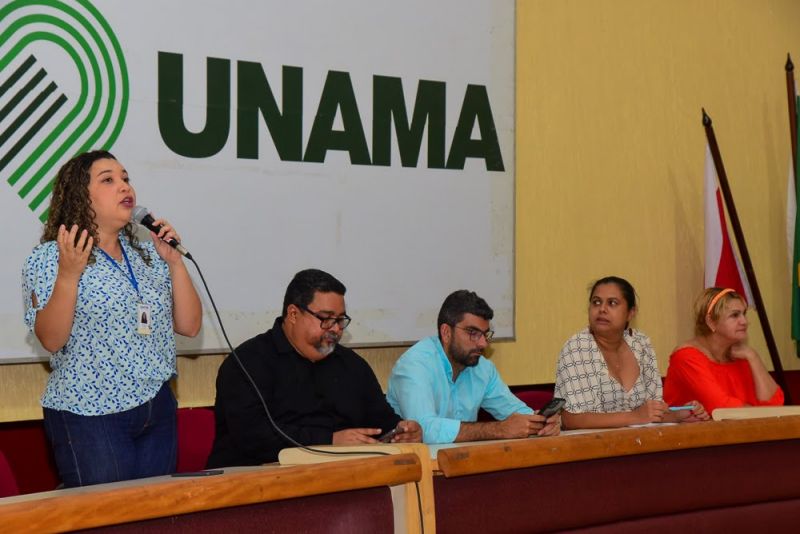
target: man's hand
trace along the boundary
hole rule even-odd
[[[546,423],[540,431],[536,434],[539,436],[554,436],[560,434],[561,428],[561,418],[560,414],[555,414],[546,419]],[[538,417],[544,417],[542,416],[535,416]]]
[[[403,420],[397,424],[397,433],[391,440],[392,443],[422,442],[422,430],[420,425],[414,420]]]
[[[332,445],[347,445],[370,444],[378,443],[378,441],[372,437],[381,434],[381,429],[373,428],[352,428],[350,429],[346,429],[333,433],[332,440]]]
[[[506,419],[499,423],[500,434],[499,438],[505,439],[514,438],[525,438],[531,435],[539,433],[545,426],[545,421],[543,416],[514,413]]]

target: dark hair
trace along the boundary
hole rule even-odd
[[[338,280],[328,273],[317,269],[306,269],[295,274],[293,278],[287,287],[284,299],[282,314],[285,317],[287,313],[288,306],[293,304],[298,307],[303,308],[307,307],[313,300],[316,292],[328,293],[331,292],[344,296],[346,292],[346,287]]]
[[[466,290],[458,290],[447,296],[442,305],[437,320],[437,331],[444,324],[454,326],[463,319],[464,314],[469,313],[482,318],[488,321],[493,318],[494,312],[484,299],[480,297],[474,292]]]
[[[88,189],[90,180],[90,169],[95,162],[102,159],[109,159],[116,160],[115,156],[106,150],[97,150],[78,154],[68,161],[60,168],[54,181],[47,220],[44,227],[40,242],[52,241],[57,239],[59,227],[63,224],[68,230],[75,224],[82,230],[86,229],[90,236],[94,238],[94,247],[98,246],[98,230],[95,220],[96,214],[91,205]],[[135,234],[135,226],[129,222],[122,230],[131,245],[149,266],[150,262],[149,256],[140,244]],[[94,264],[94,258],[91,254],[88,261]]]
[[[615,284],[620,290],[630,310],[636,307],[636,292],[632,285],[625,279],[615,276],[608,276],[598,280],[593,284],[589,293],[590,302],[595,290],[598,286],[608,284]]]

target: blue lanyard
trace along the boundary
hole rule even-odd
[[[141,301],[141,295],[139,291],[138,283],[132,270],[132,268],[125,251],[120,243],[120,246],[124,260],[126,264],[128,272],[127,278],[128,278],[140,299]],[[125,275],[118,263],[107,253],[105,251],[98,247],[98,249],[109,262],[117,269]]]

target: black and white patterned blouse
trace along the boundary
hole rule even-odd
[[[647,400],[662,400],[662,383],[654,351],[647,336],[636,330],[625,330],[624,339],[632,351],[639,365],[640,373],[632,388],[626,392],[620,383],[610,375],[608,367],[591,332],[586,328],[569,339],[562,348],[558,362],[555,389],[555,396],[566,399],[565,410],[572,413],[611,413],[635,410]]]

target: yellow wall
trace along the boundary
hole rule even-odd
[[[701,106],[711,115],[772,327],[786,369],[800,369],[789,334],[790,282],[785,236],[786,186],[790,150],[784,69],[786,52],[792,52],[800,67],[800,3],[791,0],[777,1],[531,1],[519,0],[517,18],[517,199],[516,278],[517,342],[497,346],[495,361],[509,383],[553,382],[556,356],[566,338],[586,324],[587,284],[599,277],[615,273],[632,281],[641,299],[637,325],[652,338],[663,373],[671,348],[691,335],[690,304],[703,285],[703,174],[705,138],[701,122]],[[768,356],[755,313],[751,311],[751,341],[766,360]]]
[[[48,377],[47,365],[43,363],[31,364],[0,365],[0,422],[41,419],[42,412],[38,402]],[[217,370],[224,357],[223,355],[207,355],[195,357],[178,357],[178,378],[173,385],[180,406],[187,407],[210,406],[214,404],[215,386],[214,386]],[[404,349],[396,348],[376,348],[360,351],[372,366],[385,389],[388,376],[395,361]]]
[[[592,280],[610,273],[626,277],[637,287],[641,310],[636,325],[651,336],[663,371],[672,346],[691,335],[690,305],[703,283],[703,223],[702,188],[705,140],[700,120],[701,106],[711,114],[777,343],[786,369],[800,369],[789,333],[789,276],[785,232],[786,173],[790,151],[783,65],[787,51],[794,54],[800,70],[800,3],[792,0],[571,1],[519,0],[517,15],[517,108],[516,341],[496,344],[492,358],[510,384],[553,382],[556,356],[564,340],[584,325],[588,285]],[[47,375],[43,364],[0,366],[0,421],[41,417],[37,401]],[[177,390],[182,406],[213,404],[213,382],[220,357],[180,358]],[[363,350],[383,382],[399,349]],[[765,359],[769,359],[754,312],[750,339]]]

